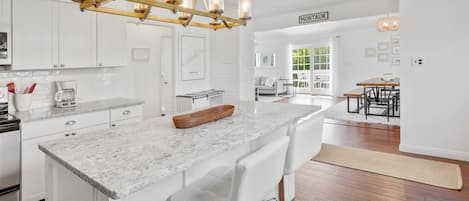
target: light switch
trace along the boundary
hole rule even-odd
[[[421,57],[414,57],[412,60],[412,66],[423,66],[424,64],[424,59]]]

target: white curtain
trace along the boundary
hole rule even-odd
[[[332,36],[330,37],[331,57],[331,65],[330,69],[331,81],[331,95],[337,97],[341,96],[339,89],[340,89],[339,82],[340,77],[339,76],[339,69],[340,71],[339,64],[339,50],[340,36],[336,35],[338,36]]]

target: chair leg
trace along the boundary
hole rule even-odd
[[[278,186],[278,191],[279,201],[285,201],[285,193],[284,182],[284,178],[282,175],[282,178]]]

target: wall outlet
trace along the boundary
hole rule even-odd
[[[421,57],[415,57],[413,58],[412,59],[412,66],[423,66],[424,64],[424,59]]]

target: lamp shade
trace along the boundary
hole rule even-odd
[[[385,17],[378,19],[377,26],[378,31],[383,32],[387,32],[396,31],[400,29],[400,18],[396,16],[388,16],[386,17]]]
[[[208,8],[209,12],[214,13],[223,13],[224,11],[224,0],[207,0]]]
[[[239,0],[239,18],[241,19],[248,20],[252,18],[252,1],[250,0]]]
[[[188,8],[194,8],[194,4],[193,0],[182,0],[182,3],[180,5],[181,7]],[[187,20],[189,19],[191,15],[190,13],[180,12],[178,14],[178,19],[183,20]]]

